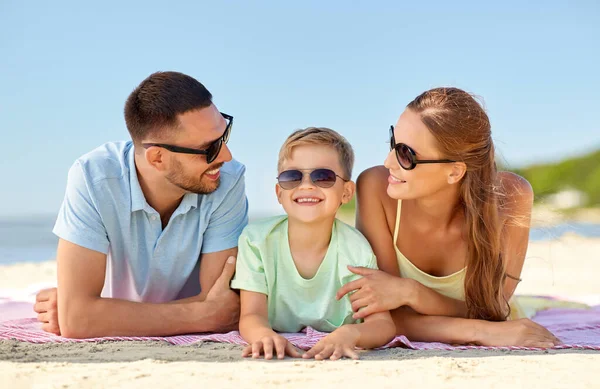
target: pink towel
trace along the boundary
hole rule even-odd
[[[230,343],[242,345],[247,344],[236,330],[225,334],[194,334],[164,337],[110,337],[86,339],[69,339],[44,332],[32,313],[29,318],[12,320],[7,320],[0,322],[0,340],[15,340],[35,343],[92,342],[97,341],[156,340],[165,341],[175,345],[188,345],[202,341]],[[539,313],[535,316],[534,320],[554,333],[564,343],[554,349],[565,349],[572,348],[594,350],[600,350],[600,305],[588,310],[578,309],[550,309]],[[442,343],[411,342],[404,336],[398,336],[383,348],[396,347],[404,347],[419,350],[454,350],[477,349],[512,350],[535,350],[534,348],[516,347],[455,346]],[[292,344],[301,349],[308,350],[327,334],[308,328],[300,333],[283,334]],[[10,305],[0,303],[0,311],[3,318]]]

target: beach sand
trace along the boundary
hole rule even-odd
[[[0,388],[41,388],[200,387],[236,388],[256,386],[299,388],[322,386],[337,387],[343,384],[348,387],[410,387],[489,388],[512,387],[543,388],[600,388],[600,352],[573,350],[528,352],[471,350],[465,351],[416,351],[397,348],[389,350],[362,352],[360,361],[347,360],[318,362],[289,359],[282,361],[260,361],[244,360],[240,357],[241,347],[227,344],[203,343],[190,346],[172,346],[162,342],[106,342],[90,344],[47,344],[37,345],[4,340],[0,345]],[[565,236],[555,241],[531,243],[522,275],[523,281],[517,290],[517,294],[550,295],[598,304],[597,298],[600,293],[600,239],[587,239],[574,236]],[[31,285],[49,285],[55,282],[55,265],[52,261],[39,264],[22,264],[0,267],[0,289],[23,289]]]

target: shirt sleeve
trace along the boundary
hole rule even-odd
[[[261,254],[259,248],[249,240],[246,234],[242,232],[238,244],[238,253],[236,265],[236,272],[231,283],[232,289],[239,289],[261,293],[268,295],[268,290],[265,272]]]
[[[378,269],[376,256],[372,252],[368,255],[370,256],[365,256],[365,260],[362,264],[358,265],[354,265],[356,266],[360,266],[372,269]],[[348,271],[344,278],[343,279],[342,284],[344,285],[347,283],[361,278],[363,276],[350,272],[348,269]]]
[[[243,229],[248,224],[248,203],[245,191],[245,181],[244,176],[242,173],[233,186],[210,217],[208,226],[204,233],[203,238],[202,253],[208,253],[221,251],[236,247],[240,235]]]
[[[84,173],[83,168],[79,162],[75,162],[69,171],[68,175],[66,193],[53,230],[53,233],[60,238],[85,248],[106,254],[108,253],[109,245],[108,235],[91,193],[89,184]]]

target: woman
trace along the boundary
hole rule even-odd
[[[495,346],[553,347],[561,342],[543,327],[525,318],[518,306],[511,298],[518,283],[527,248],[533,196],[532,188],[525,179],[509,172],[497,172],[489,119],[480,104],[469,94],[457,88],[436,88],[423,93],[410,103],[390,131],[391,150],[382,166],[373,167],[362,173],[357,180],[357,227],[368,239],[378,259],[379,271],[357,268],[352,270],[364,277],[339,289],[338,298],[351,291],[351,299],[358,318],[380,311],[391,310],[399,334],[405,335],[412,340]]]

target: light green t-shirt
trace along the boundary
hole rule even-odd
[[[268,307],[269,323],[276,332],[298,332],[307,325],[323,332],[331,332],[345,324],[358,322],[352,318],[353,313],[348,294],[338,302],[335,298],[336,292],[343,285],[361,277],[350,272],[347,265],[377,268],[376,259],[368,242],[358,230],[336,219],[333,226],[331,240],[325,257],[314,277],[310,279],[303,278],[298,272],[291,254],[288,237],[288,216],[279,216],[250,224],[243,231],[239,239],[236,273],[231,285],[235,289],[239,289],[266,294],[268,298]]]

